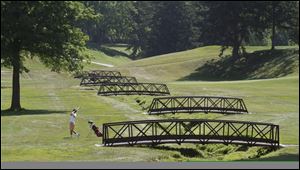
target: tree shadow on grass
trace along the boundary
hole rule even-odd
[[[243,160],[245,159],[243,159],[239,161],[299,161],[299,155],[297,154],[281,154],[281,155],[269,157],[263,158],[247,159]]]
[[[214,59],[208,61],[202,66],[195,70],[197,71],[189,75],[178,80],[183,81],[189,80],[194,81],[200,80],[209,81],[213,81],[236,80],[255,79],[276,78],[285,76],[294,72],[299,66],[299,49],[281,49],[279,50],[273,50],[275,51],[267,50],[258,51],[251,53],[245,54],[239,58],[235,58],[228,56],[222,58],[218,60]]]
[[[163,150],[172,151],[176,151],[180,153],[182,155],[186,157],[203,157],[202,152],[201,154],[198,150],[197,152],[197,149],[191,148],[178,148],[167,146],[152,146],[149,148],[154,149]]]
[[[116,50],[106,47],[101,46],[100,48],[99,46],[99,50],[106,54],[106,55],[113,56],[122,56],[129,57],[129,55],[123,52]]]
[[[19,111],[2,110],[1,111],[1,117],[4,116],[14,116],[31,115],[37,115],[54,114],[64,114],[68,112],[69,111],[65,111],[51,110],[31,110],[23,109]]]
[[[130,56],[127,54],[123,52],[107,47],[103,46],[98,46],[100,45],[90,43],[88,46],[92,49],[100,51],[109,56],[113,56],[111,57],[118,56],[124,56],[129,58]]]
[[[1,86],[1,89],[5,89],[12,88],[11,86]]]

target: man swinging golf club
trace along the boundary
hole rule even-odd
[[[79,110],[79,106],[77,109],[73,109],[70,115],[70,120],[69,125],[71,138],[73,135],[73,134],[77,135],[78,138],[80,134],[74,130],[75,128],[75,123],[77,115],[77,111]]]

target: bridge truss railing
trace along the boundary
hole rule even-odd
[[[151,103],[149,107],[148,113],[151,114],[156,114],[175,113],[184,112],[189,113],[198,112],[202,112],[209,113],[207,112],[222,113],[224,114],[229,113],[239,114],[242,113],[248,113],[246,106],[243,100],[244,99],[228,97],[205,96],[176,96],[174,97],[166,97],[154,98]]]
[[[150,120],[132,121],[109,123],[103,124],[103,141],[104,146],[133,145],[143,144],[150,145],[155,145],[165,143],[175,143],[179,144],[184,143],[194,143],[205,144],[212,143],[237,144],[251,146],[269,146],[275,149],[279,147],[279,125],[276,125],[268,123],[252,122],[240,121],[218,120],[188,119],[173,119],[169,120]]]
[[[170,95],[169,89],[168,88],[165,84],[149,83],[109,83],[101,85],[98,91],[98,95],[106,96],[111,95],[151,95],[156,96],[160,95],[161,96],[166,95]]]

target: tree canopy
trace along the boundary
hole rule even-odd
[[[57,2],[51,1],[1,1],[1,65],[9,67],[13,67],[13,98],[11,108],[13,110],[21,110],[19,93],[20,93],[19,73],[23,71],[28,71],[23,62],[26,57],[38,57],[42,63],[43,63],[53,71],[62,71],[60,70],[74,71],[82,68],[81,61],[87,57],[82,52],[86,49],[85,44],[89,37],[83,33],[80,28],[75,26],[82,20],[97,18],[97,15],[93,13],[93,9],[85,7],[82,3],[78,2],[61,1]]]
[[[2,62],[0,63],[9,66],[13,66],[13,60],[20,60],[20,71],[24,70],[24,67],[22,63],[24,57],[39,57],[43,63],[54,71],[59,71],[62,69],[70,71],[73,71],[81,67],[80,62],[84,57],[81,52],[86,49],[85,44],[89,37],[83,33],[80,28],[74,26],[81,20],[86,19],[92,19],[96,17],[92,12],[94,10],[86,8],[83,4],[76,2],[32,2],[28,1],[18,2],[1,1],[1,56]]]

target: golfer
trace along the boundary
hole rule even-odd
[[[75,123],[77,115],[77,111],[79,111],[77,109],[73,109],[73,110],[70,115],[70,123],[69,121],[70,132],[71,138],[74,133],[76,135],[79,136],[79,132],[78,134],[74,129],[75,129]]]

